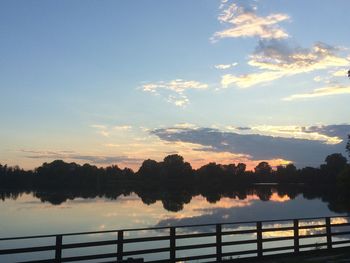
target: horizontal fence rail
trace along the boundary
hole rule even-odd
[[[57,263],[107,259],[111,262],[169,262],[174,263],[180,261],[184,262],[188,261],[209,259],[213,262],[220,262],[244,256],[256,257],[260,258],[270,253],[286,253],[286,251],[298,253],[308,249],[331,249],[335,246],[345,246],[350,244],[350,239],[345,236],[350,236],[350,230],[341,231],[341,227],[350,227],[349,216],[337,216],[335,217],[325,217],[290,219],[226,223],[216,224],[208,224],[164,227],[146,228],[102,231],[60,234],[56,235],[44,235],[20,237],[0,238],[0,262],[3,255],[16,255],[25,253],[52,252],[53,258],[13,262],[38,263],[44,263],[48,262]],[[64,256],[64,251],[75,249],[103,247],[105,246],[115,246],[114,251],[110,253],[102,253],[73,256]],[[33,244],[42,239],[52,239],[52,244],[1,249],[2,245],[7,242],[28,240]],[[70,237],[81,238],[88,235],[100,235],[102,234],[113,234],[114,238],[109,240],[82,242],[63,242]],[[189,252],[201,249],[211,249],[215,253],[195,255],[183,255],[183,251]],[[157,254],[165,253],[168,257],[158,260],[144,260],[143,257],[148,254]],[[144,231],[155,231],[154,236],[140,237],[131,237],[125,233],[140,233]],[[151,242],[162,242],[167,245],[163,247],[142,248],[142,244]],[[211,241],[206,243],[185,244],[181,241],[196,239],[205,240],[208,237]],[[323,238],[324,242],[301,244],[301,241],[314,238]],[[290,241],[289,245],[284,244],[274,247],[266,247],[267,243]],[[227,252],[226,248],[230,248],[243,245],[251,245],[247,249],[243,249]],[[129,244],[141,244],[141,249],[129,250],[124,247]],[[235,238],[249,234],[249,239]],[[331,222],[341,218],[340,222]],[[206,228],[198,232],[197,228]],[[229,242],[226,237],[233,237]],[[276,236],[270,233],[277,233]],[[213,231],[208,231],[209,227]]]

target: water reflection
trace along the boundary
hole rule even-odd
[[[251,198],[256,198],[262,201],[282,202],[294,199],[299,196],[309,200],[319,199],[328,204],[330,210],[337,213],[344,213],[350,211],[350,200],[333,188],[328,188],[324,186],[313,187],[301,185],[254,185],[256,186],[233,188],[235,187],[229,187],[218,189],[202,189],[174,187],[165,189],[160,188],[152,189],[139,188],[131,189],[126,188],[104,189],[99,191],[68,189],[64,189],[57,191],[22,191],[15,189],[4,189],[0,190],[0,198],[3,202],[8,199],[16,200],[24,194],[29,194],[41,202],[53,205],[60,205],[66,202],[79,199],[79,202],[93,202],[97,198],[102,198],[108,200],[118,200],[122,197],[138,195],[143,204],[150,205],[160,201],[165,210],[175,212],[179,212],[183,210],[185,205],[188,205],[194,197],[201,196],[209,203],[214,204],[222,201],[229,202],[226,200],[244,200],[248,203]]]
[[[124,190],[103,192],[76,191],[68,190],[51,193],[47,192],[23,192],[15,190],[2,190],[0,206],[2,212],[0,216],[0,236],[8,236],[44,233],[55,233],[143,227],[213,223],[243,221],[251,221],[282,218],[296,218],[325,216],[343,214],[349,211],[350,203],[345,200],[341,203],[336,192],[329,189],[310,189],[300,185],[289,186],[267,185],[258,185],[253,187],[218,191],[195,192],[184,189],[174,189],[170,191],[140,191],[132,192]]]

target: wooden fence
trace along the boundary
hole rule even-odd
[[[341,227],[350,227],[349,216],[309,218],[274,220],[253,222],[241,222],[165,227],[131,229],[62,234],[4,238],[0,238],[0,245],[7,242],[18,240],[29,240],[34,244],[38,239],[49,238],[54,238],[55,242],[50,245],[0,249],[0,255],[13,255],[21,253],[28,253],[49,251],[54,252],[54,258],[41,260],[20,261],[28,263],[41,263],[52,262],[56,263],[107,259],[111,262],[131,262],[126,259],[131,258],[141,258],[147,254],[167,253],[167,259],[144,261],[148,262],[185,262],[193,260],[213,260],[209,262],[220,262],[226,259],[245,256],[260,257],[270,253],[285,253],[286,251],[298,253],[306,249],[331,249],[336,246],[350,244],[350,239],[345,236],[350,235],[350,231],[341,231]],[[115,252],[63,257],[63,251],[80,248],[88,248],[106,246],[115,245]],[[84,235],[107,234],[114,234],[115,238],[111,240],[82,242],[75,242],[65,243],[64,239],[73,236],[78,239]],[[145,242],[163,241],[166,246],[146,249],[131,250],[125,250],[126,244],[145,244]],[[180,256],[178,252],[196,250],[210,247],[216,253],[187,256]],[[125,236],[127,232],[139,232],[141,231],[154,231],[159,234],[148,237],[135,237]],[[180,241],[199,237],[202,241],[209,237],[213,238],[213,242],[182,245]],[[254,249],[239,250],[228,252],[223,252],[224,248],[237,246],[238,245],[253,245]],[[282,242],[282,246],[266,248],[264,244],[278,241],[288,241],[293,245],[286,245]],[[300,244],[302,239],[323,238],[325,242],[306,244]],[[225,241],[226,236],[236,237],[249,234],[250,239],[241,240]],[[263,236],[267,233],[286,233],[286,235],[276,236]],[[240,226],[249,226],[246,230]],[[208,231],[207,228],[213,228],[213,231]],[[306,225],[305,222],[313,222]],[[202,231],[196,231],[200,227]],[[144,262],[140,260],[135,262]]]

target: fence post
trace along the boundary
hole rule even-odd
[[[117,246],[117,262],[122,261],[123,259],[123,242],[124,232],[121,230],[119,230],[117,235],[118,239]]]
[[[174,227],[170,227],[170,261],[171,263],[175,263],[176,261],[176,228]]]
[[[299,252],[299,221],[298,219],[294,219],[293,222],[294,228],[293,232],[294,230],[294,252],[297,253]]]
[[[55,256],[55,263],[61,263],[62,255],[62,235],[56,235]]]
[[[260,259],[263,255],[263,247],[262,230],[262,222],[256,222],[257,239],[257,255]]]
[[[327,244],[327,249],[332,249],[332,243],[331,228],[331,222],[330,217],[326,217],[325,220],[326,224],[326,228]]]
[[[216,256],[217,262],[221,262],[222,260],[222,226],[221,224],[217,224],[216,227]]]

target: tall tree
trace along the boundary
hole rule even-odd
[[[326,164],[327,165],[321,165],[321,170],[325,171],[328,175],[335,176],[337,175],[343,170],[347,163],[347,159],[340,153],[333,153],[335,154],[328,155],[325,160]]]
[[[272,167],[266,162],[260,162],[254,169],[256,174],[261,175],[270,175],[272,172]]]
[[[347,153],[348,151],[349,159],[350,157],[350,133],[348,136],[348,141],[346,147]]]

